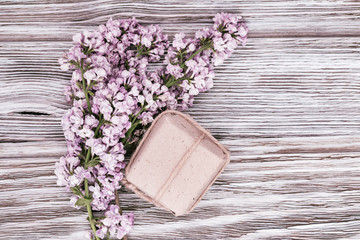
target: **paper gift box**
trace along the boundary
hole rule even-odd
[[[126,170],[126,176],[125,183],[126,187],[132,190],[141,197],[158,206],[167,209],[177,216],[185,214],[189,212],[193,209],[229,162],[229,151],[216,140],[212,135],[193,120],[190,116],[177,111],[168,110],[158,116],[147,131],[131,158]]]

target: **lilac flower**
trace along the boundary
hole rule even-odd
[[[72,70],[73,72],[70,84],[65,90],[66,101],[72,101],[72,107],[63,116],[62,123],[68,151],[56,164],[55,174],[58,178],[58,184],[73,192],[75,196],[71,198],[71,205],[78,208],[87,206],[89,221],[93,230],[89,238],[98,240],[109,236],[120,239],[133,228],[133,214],[120,214],[119,206],[112,204],[116,197],[116,193],[121,187],[120,182],[123,178],[124,157],[129,145],[134,144],[140,139],[146,128],[160,112],[166,109],[186,110],[192,104],[196,95],[213,87],[214,66],[223,63],[232,53],[238,44],[245,44],[248,30],[241,17],[221,12],[214,17],[214,25],[196,32],[194,38],[186,37],[184,33],[175,34],[171,47],[167,37],[157,25],[141,26],[135,18],[120,20],[109,19],[104,25],[100,25],[96,31],[86,31],[73,36],[74,46],[58,60],[63,71]],[[164,58],[163,66],[151,71],[148,64]],[[92,210],[105,211],[105,218],[94,219]]]
[[[106,149],[106,147],[104,143],[103,143],[101,139],[100,139],[91,138],[86,141],[86,146],[91,147],[92,151],[92,153],[99,156],[103,155]]]
[[[184,49],[185,48],[187,44],[185,39],[183,38],[185,38],[185,34],[182,32],[178,34],[175,34],[174,41],[173,39],[173,44],[172,44],[174,48],[176,48],[178,50]]]
[[[110,236],[112,237],[116,237],[119,239],[121,239],[127,234],[131,231],[133,223],[133,214],[126,214],[120,215],[119,210],[120,210],[118,206],[116,205],[110,205],[108,209],[105,213],[106,218],[101,221],[102,225],[99,229],[109,229]],[[98,236],[100,237],[103,235],[101,235],[103,230],[100,230]]]
[[[177,79],[182,77],[183,75],[182,73],[183,69],[178,65],[168,64],[166,68],[168,74],[172,75],[173,76]]]

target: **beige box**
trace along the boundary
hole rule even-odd
[[[185,214],[189,212],[193,209],[229,162],[229,151],[223,146],[207,131],[198,124],[189,116],[177,111],[169,110],[160,114],[154,121],[151,126],[147,131],[131,158],[126,170],[126,178],[124,181],[126,187],[132,190],[141,197],[158,206],[167,209],[177,216]]]

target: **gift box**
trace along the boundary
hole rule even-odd
[[[229,151],[216,140],[212,135],[193,120],[190,116],[177,111],[169,110],[160,114],[154,121],[143,137],[126,168],[126,179],[124,179],[125,186],[133,191],[143,198],[157,206],[167,209],[177,216],[189,213],[197,204],[223,170],[230,160],[229,155]]]

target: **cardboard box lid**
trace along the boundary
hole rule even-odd
[[[168,110],[158,116],[147,131],[136,150],[132,156],[126,170],[126,179],[124,179],[125,186],[135,192],[141,197],[158,206],[167,209],[177,216],[185,214],[192,210],[223,170],[230,160],[229,155],[229,151],[223,146],[207,131],[197,123],[189,116],[177,111]]]

